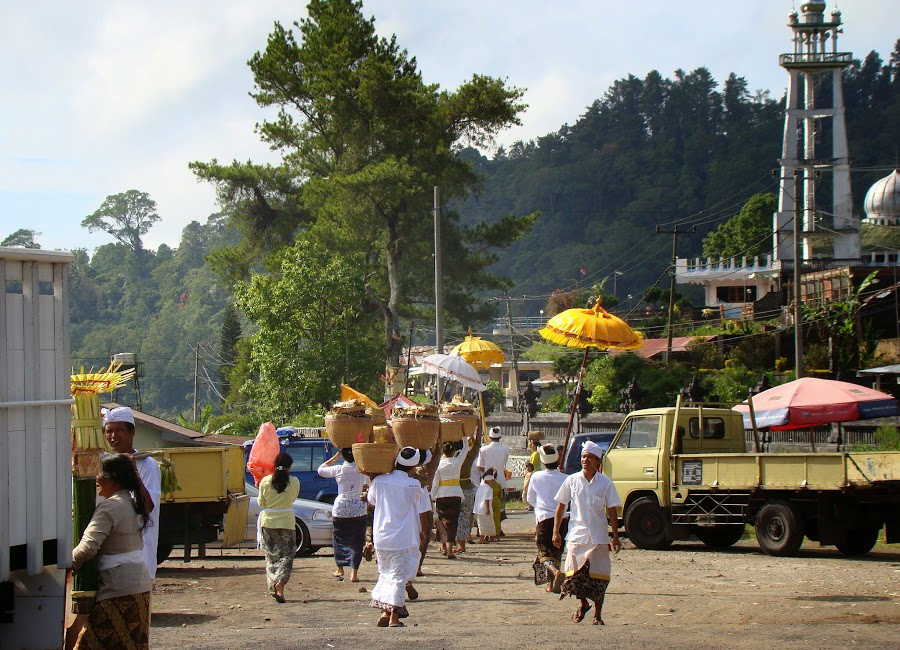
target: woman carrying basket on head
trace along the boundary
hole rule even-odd
[[[336,568],[333,576],[343,580],[345,566],[350,568],[350,582],[359,582],[358,570],[361,563],[366,536],[367,506],[362,497],[363,487],[370,482],[368,477],[359,471],[353,457],[352,448],[344,448],[320,465],[317,471],[321,477],[336,479],[338,486],[338,495],[334,502],[332,512],[333,520],[333,545]],[[339,465],[335,464],[339,457],[343,457],[344,463]]]
[[[461,442],[445,442],[442,447],[443,455],[435,472],[431,488],[432,497],[434,501],[437,520],[436,528],[442,551],[448,559],[455,559],[454,548],[457,538],[457,529],[463,493],[460,483],[460,471],[469,449],[469,439],[465,436]]]
[[[296,539],[294,515],[292,505],[300,492],[300,481],[289,474],[293,459],[287,452],[281,452],[275,458],[275,473],[260,480],[257,502],[261,509],[258,521],[258,541],[266,556],[266,574],[268,587],[273,598],[280,603],[285,603],[284,588],[290,578],[296,549]]]

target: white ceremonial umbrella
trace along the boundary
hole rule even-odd
[[[444,354],[432,354],[422,360],[422,367],[425,373],[435,375],[458,383],[467,388],[480,392],[486,391],[486,387],[481,381],[476,369],[461,357]]]

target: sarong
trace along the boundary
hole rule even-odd
[[[466,540],[471,533],[472,525],[472,519],[475,493],[478,488],[467,489],[463,488],[463,496],[461,502],[456,535],[457,541],[461,542]]]
[[[277,582],[281,581],[288,582],[291,574],[296,547],[296,535],[294,529],[279,529],[262,527],[261,532],[261,545],[266,557],[266,575],[268,588],[272,590]]]
[[[495,521],[493,515],[484,515],[478,514],[476,516],[479,534],[483,536],[497,536],[497,530],[495,526]]]
[[[150,606],[150,592],[140,593],[97,601],[89,614],[74,646],[76,650],[105,650],[111,648],[120,648],[124,650],[147,650],[149,646]]]
[[[533,564],[534,574],[535,585],[547,584],[550,580],[548,568],[560,570],[563,548],[556,548],[552,543],[554,519],[552,517],[538,522],[536,529],[536,542],[538,550],[536,559]],[[568,531],[569,520],[567,516],[561,523],[559,532],[564,541]]]
[[[372,591],[372,600],[370,606],[387,613],[396,612],[401,619],[409,616],[405,603],[405,593],[406,582],[413,579],[416,575],[419,564],[420,553],[416,546],[408,549],[398,550],[390,550],[376,549],[378,563],[379,577]]]
[[[366,534],[366,516],[347,518],[333,518],[333,549],[336,566],[358,569],[361,563]]]
[[[454,542],[457,538],[457,529],[461,504],[461,497],[442,497],[435,500],[437,515],[437,522],[436,526],[438,541],[443,543],[450,542]]]
[[[609,546],[604,544],[595,545],[589,544],[569,544],[565,568],[567,577],[561,587],[560,599],[568,595],[581,599],[592,600],[602,604],[610,580],[611,568]]]

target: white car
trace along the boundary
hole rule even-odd
[[[332,546],[332,508],[330,504],[298,498],[293,503],[297,541],[296,557],[311,555],[320,548]],[[245,539],[255,542],[257,537],[257,521],[261,510],[257,502],[258,489],[250,483],[245,483],[245,492],[250,497],[248,511],[247,525]]]

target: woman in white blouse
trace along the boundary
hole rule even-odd
[[[336,568],[334,576],[343,580],[345,566],[350,568],[350,582],[359,582],[358,571],[362,558],[362,552],[365,541],[367,505],[362,496],[363,486],[369,483],[368,477],[358,471],[351,448],[344,448],[323,463],[318,469],[318,475],[327,478],[334,478],[338,485],[338,495],[333,504],[333,546]],[[344,463],[339,465],[335,464],[339,457],[343,457]]]
[[[448,559],[455,559],[454,546],[457,536],[457,529],[463,493],[460,483],[460,471],[469,449],[469,443],[468,438],[464,438],[462,442],[448,442],[443,444],[443,456],[434,475],[431,490],[437,516],[436,528],[442,551]]]

